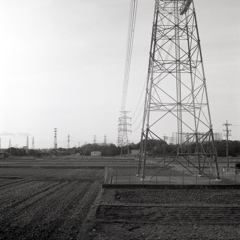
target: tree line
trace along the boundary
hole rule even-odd
[[[55,155],[58,156],[71,155],[76,154],[86,156],[90,156],[92,151],[100,151],[102,156],[109,156],[128,155],[132,150],[136,150],[140,149],[140,143],[134,144],[136,143],[132,143],[127,147],[122,148],[113,144],[107,144],[103,145],[97,144],[87,144],[80,147],[75,147],[68,149],[65,148],[51,149],[46,150],[42,149],[33,149],[15,148],[13,147],[6,150],[6,156],[31,156],[36,157],[51,156]],[[162,156],[165,154],[170,154],[176,149],[176,145],[168,144],[162,140],[148,140],[147,143],[147,147],[148,155],[155,156]],[[240,156],[240,141],[228,141],[228,148],[229,156],[235,157]],[[221,141],[215,141],[215,146],[219,157],[226,157],[226,139]],[[190,151],[194,152],[194,148]]]

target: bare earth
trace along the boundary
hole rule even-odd
[[[240,190],[210,190],[212,189],[194,190],[185,189],[179,190],[159,189],[155,190],[149,189],[105,189],[102,194],[102,198],[96,213],[96,218],[91,221],[95,221],[95,225],[89,230],[84,239],[90,239],[94,240],[105,239],[117,239],[121,240],[132,239],[144,239],[148,240],[163,239],[240,239]]]
[[[62,158],[56,159],[51,159],[7,159],[0,160],[0,239],[45,239],[118,240],[135,240],[144,239],[148,240],[165,239],[240,239],[240,189],[235,189],[103,189],[101,185],[104,174],[104,165],[119,164],[115,159],[99,159],[95,160],[67,159]],[[128,164],[121,160],[120,164],[124,165]]]

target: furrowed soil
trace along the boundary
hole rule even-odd
[[[0,160],[0,239],[77,239],[80,228],[86,217],[97,195],[101,188],[101,183],[104,171],[102,167],[91,168],[79,167],[78,161],[67,162],[60,159],[46,159],[45,162],[35,162],[22,159],[14,160]]]
[[[240,239],[240,190],[231,188],[227,189],[147,189],[143,188],[133,189],[128,188],[120,189],[102,189],[101,185],[104,174],[104,166],[115,166],[126,167],[126,172],[136,169],[137,162],[106,158],[97,159],[63,158],[44,158],[42,159],[8,159],[0,160],[0,239],[56,239],[105,240],[128,240],[183,239]]]
[[[104,189],[101,202],[96,212],[95,225],[84,239],[98,240],[101,239],[132,239],[130,240],[145,239],[151,240],[160,239],[240,239],[240,190],[232,189],[153,189]]]

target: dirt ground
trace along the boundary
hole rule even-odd
[[[101,185],[104,174],[104,166],[110,164],[135,165],[131,162],[124,162],[112,159],[83,160],[77,159],[16,159],[0,160],[0,239],[63,239],[98,240],[131,240],[182,239],[240,239],[240,190],[236,189],[114,189],[103,189]]]
[[[78,168],[79,162],[71,162],[46,159],[45,163],[41,162],[41,165],[36,162],[27,160],[18,160],[14,161],[10,160],[0,160],[0,239],[12,240],[19,239],[77,239],[80,228],[86,217],[97,195],[101,188],[101,180],[104,172],[103,168]]]
[[[240,190],[229,189],[225,190],[198,189],[194,190],[184,189],[179,190],[161,189],[104,189],[95,216],[87,220],[91,223],[83,239],[96,240],[112,240],[116,239],[121,240],[134,240],[143,239],[147,240],[164,239],[240,239]]]

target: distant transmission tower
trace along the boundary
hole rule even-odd
[[[217,155],[214,144],[214,137],[210,113],[205,74],[195,9],[193,0],[156,0],[154,14],[154,19],[152,31],[148,72],[148,79],[145,98],[144,111],[141,139],[141,145],[138,172],[139,176],[141,172],[144,179],[148,172],[146,168],[146,159],[149,140],[154,139],[163,140],[161,137],[168,130],[172,132],[177,132],[177,142],[176,149],[172,152],[164,157],[168,159],[168,163],[163,167],[165,168],[174,162],[179,164],[190,173],[194,175],[193,168],[197,169],[199,176],[211,177],[204,169],[205,161],[210,162],[214,161],[216,165],[212,169],[212,174],[217,178],[219,178]]]
[[[57,128],[54,128],[54,148],[57,149]]]
[[[93,141],[95,145],[96,143],[96,135],[94,135],[94,140]]]
[[[32,139],[32,149],[36,148],[34,146],[34,136]]]
[[[68,135],[68,150],[70,147],[70,135]]]
[[[105,134],[104,137],[104,145],[107,145],[107,139]]]
[[[126,150],[125,154],[129,154],[128,144],[129,146],[128,137],[128,133],[131,132],[129,128],[131,127],[130,122],[129,124],[130,119],[127,115],[128,112],[126,111],[121,111],[122,115],[119,119],[118,136],[118,146],[122,147],[121,148],[121,156],[124,152],[123,148],[126,148]]]
[[[28,150],[29,148],[29,137],[27,135],[26,146]]]

